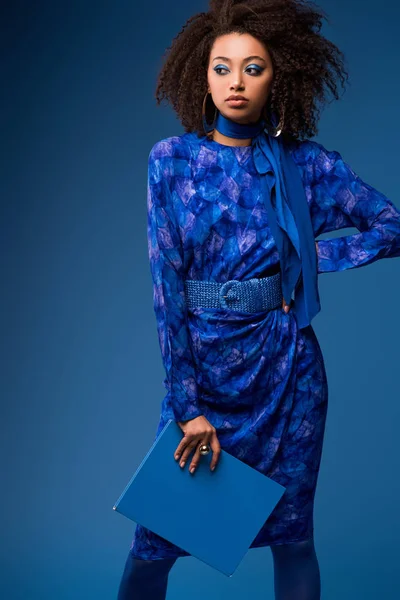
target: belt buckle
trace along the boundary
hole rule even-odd
[[[232,289],[232,288],[234,284],[238,284],[241,282],[238,280],[229,280],[225,282],[224,282],[221,287],[219,291],[219,295],[220,305],[224,308],[230,308],[227,304],[227,300],[239,300],[238,296],[236,296],[228,295],[229,290]]]

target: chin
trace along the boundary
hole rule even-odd
[[[251,111],[247,110],[249,109],[245,107],[227,107],[226,113],[228,117],[235,116],[245,115],[247,119],[251,114]]]

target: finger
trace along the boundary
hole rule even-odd
[[[216,432],[215,431],[212,435],[210,442],[213,454],[212,459],[210,463],[210,467],[211,471],[213,471],[217,465],[219,461],[221,452],[221,446],[218,439]]]
[[[200,448],[201,444],[206,443],[203,439],[200,443],[200,440],[197,445],[196,450],[192,458],[191,463],[189,467],[189,471],[190,473],[194,473],[201,459]]]
[[[189,469],[190,472],[193,473],[197,467],[202,457],[200,450],[201,445],[205,444],[209,444],[210,446],[210,441],[212,434],[212,432],[209,433],[202,436],[201,440],[198,440],[196,450],[192,458],[192,460]]]
[[[175,451],[174,455],[176,459],[180,458],[180,456],[186,447],[191,441],[193,439],[192,437],[185,434],[184,434],[182,438]]]
[[[184,467],[191,453],[195,448],[199,441],[195,439],[188,444],[183,452],[179,463],[181,467]]]
[[[282,307],[286,314],[287,312],[288,314],[289,308],[290,310],[290,305],[287,304],[285,300],[286,299],[283,299],[282,306]]]

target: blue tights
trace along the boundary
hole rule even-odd
[[[270,546],[273,558],[274,570],[274,578],[275,600],[320,600],[321,592],[321,586],[319,566],[314,544],[313,537],[307,540],[288,544]]]
[[[167,591],[168,576],[171,569],[178,557],[153,560],[145,560],[134,558],[129,551],[120,583],[117,600],[165,600]]]
[[[321,587],[319,567],[314,545],[314,541],[312,537],[308,540],[287,544],[270,546],[273,558],[274,572],[274,582],[275,600],[320,600]],[[120,583],[117,600],[166,600],[168,576],[171,569],[178,557],[153,560],[143,560],[134,558],[129,551]]]

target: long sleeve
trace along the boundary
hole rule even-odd
[[[318,241],[318,273],[338,271],[364,266],[382,258],[396,257],[400,256],[400,211],[386,196],[361,179],[342,158],[338,151],[328,151],[320,144],[313,142],[313,170],[311,185],[312,200],[311,207],[315,235],[347,227],[356,227],[360,233]]]
[[[192,419],[202,414],[198,404],[198,394],[194,364],[187,325],[187,314],[184,284],[184,268],[183,251],[172,203],[171,183],[173,176],[173,145],[160,141],[155,144],[150,152],[148,164],[147,211],[148,250],[153,286],[153,300],[162,359],[166,374],[164,384],[168,391],[168,399],[175,421],[183,421]]]

